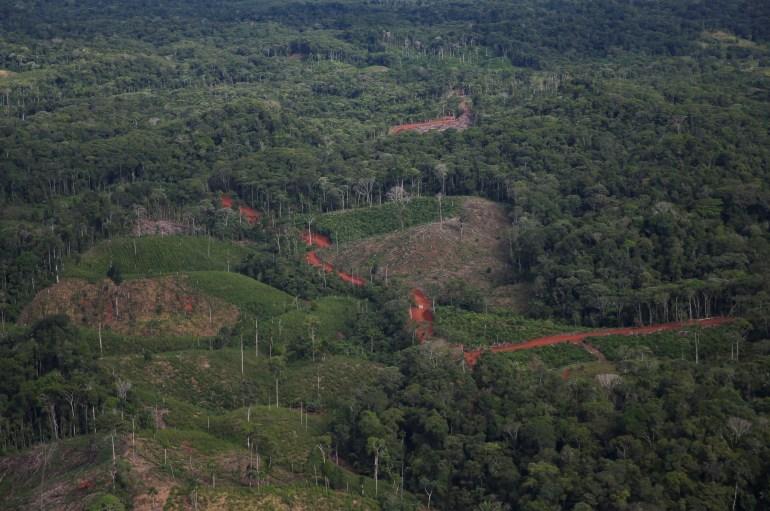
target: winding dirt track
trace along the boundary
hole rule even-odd
[[[261,218],[262,213],[250,207],[239,204],[238,208],[239,214],[251,225],[257,224]],[[229,195],[224,195],[220,197],[221,208],[232,209],[234,204],[233,200]]]
[[[315,246],[321,248],[326,248],[331,246],[332,242],[327,236],[316,233],[304,231],[301,235],[302,240],[309,246]],[[329,263],[322,261],[315,250],[307,253],[305,258],[307,263],[316,268],[322,268],[324,272],[329,273],[335,272],[335,268]],[[337,270],[336,272],[339,278],[355,286],[364,286],[367,282],[363,279],[346,272]]]
[[[709,327],[730,323],[734,318],[724,317],[715,317],[704,319],[665,323],[648,326],[597,330],[582,332],[560,334],[538,338],[520,343],[505,343],[488,348],[464,351],[465,362],[473,367],[484,352],[496,353],[511,352],[531,349],[549,345],[568,343],[584,345],[588,351],[601,360],[603,356],[599,350],[584,341],[589,338],[617,335],[625,336],[644,335],[665,331],[675,330],[690,326]],[[421,343],[433,335],[434,314],[431,305],[431,301],[422,290],[415,288],[410,291],[410,297],[413,303],[409,310],[410,320],[416,322],[415,337]],[[314,249],[306,254],[306,262],[315,268],[322,268],[324,272],[331,273],[336,272],[339,278],[356,286],[363,286],[367,282],[363,279],[335,269],[332,264],[322,261]],[[333,245],[330,238],[321,234],[305,231],[301,235],[302,240],[310,247],[327,248]],[[565,373],[567,378],[570,373]]]
[[[418,323],[414,333],[420,344],[427,338],[433,335],[433,313],[429,299],[420,289],[413,289],[409,294],[415,306],[409,307],[410,319]],[[316,268],[322,268],[325,273],[336,273],[340,279],[355,286],[364,286],[367,282],[360,277],[355,276],[343,271],[336,270],[332,264],[325,262],[318,256],[317,251],[313,250],[306,254],[305,259],[308,264]],[[308,231],[302,231],[301,238],[309,247],[327,248],[333,245],[328,236]]]
[[[500,353],[505,352],[512,352],[545,346],[566,343],[578,344],[591,337],[603,337],[615,335],[627,336],[652,334],[658,332],[675,330],[690,326],[709,327],[730,323],[734,319],[727,317],[715,317],[704,319],[666,323],[642,327],[623,328],[598,330],[576,333],[561,334],[539,338],[520,343],[510,343],[494,346],[488,349],[473,350],[464,352],[465,362],[473,367],[484,352]]]

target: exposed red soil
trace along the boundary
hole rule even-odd
[[[429,299],[420,289],[412,289],[411,296],[414,306],[410,308],[410,319],[418,323],[415,334],[420,342],[433,335],[433,313]],[[355,286],[364,286],[367,282],[362,278],[343,271],[335,270],[333,265],[320,259],[316,251],[310,251],[305,255],[306,262],[316,268],[321,268],[328,273],[336,272],[339,278]],[[329,248],[332,244],[330,237],[310,231],[303,231],[301,235],[302,240],[309,246],[316,246],[320,248]]]
[[[510,343],[497,345],[488,349],[472,350],[464,353],[466,363],[471,366],[476,364],[482,353],[487,352],[495,353],[520,351],[550,345],[566,343],[578,344],[591,337],[603,337],[615,335],[629,336],[638,335],[647,335],[659,332],[675,330],[689,326],[711,327],[729,323],[734,319],[727,317],[715,317],[704,319],[666,323],[648,326],[598,330],[576,333],[561,334],[539,338],[520,343]]]
[[[262,216],[262,213],[248,206],[242,205],[238,206],[239,215],[246,220],[249,224],[254,225],[258,223]],[[232,209],[234,204],[233,199],[228,195],[222,195],[220,198],[221,208]]]
[[[339,277],[344,281],[356,286],[364,286],[367,282],[363,279],[342,271],[338,271],[337,273]]]
[[[410,319],[418,323],[415,333],[416,337],[420,343],[433,335],[433,325],[434,317],[429,298],[425,295],[423,291],[419,289],[412,289],[411,296],[414,306],[410,308]]]
[[[307,253],[305,258],[307,263],[314,267],[319,268],[323,268],[325,272],[329,273],[334,272],[334,267],[330,263],[326,263],[321,260],[318,256],[316,251],[312,251]]]
[[[472,121],[470,108],[466,100],[463,98],[460,104],[461,115],[459,117],[451,116],[446,116],[439,118],[417,123],[410,123],[394,126],[389,129],[389,134],[394,135],[405,132],[413,131],[419,133],[425,133],[431,131],[444,131],[450,129],[454,129],[461,131],[470,127]]]
[[[316,246],[320,248],[325,248],[330,247],[332,243],[329,237],[318,233],[303,231],[301,235],[302,240],[309,246]],[[306,254],[306,262],[312,266],[318,268],[322,268],[325,272],[330,273],[335,272],[335,268],[332,264],[322,261],[315,250]],[[355,286],[363,286],[367,283],[364,279],[343,271],[336,271],[336,273],[340,279]]]
[[[29,324],[42,317],[53,314],[66,314],[74,323],[95,328],[103,327],[122,334],[139,335],[189,335],[214,336],[224,326],[235,325],[239,316],[238,308],[220,299],[204,295],[193,288],[187,277],[166,276],[164,277],[129,280],[118,286],[108,278],[94,284],[78,279],[65,279],[39,292],[30,304],[23,310],[19,320],[23,324]]]
[[[248,223],[252,225],[258,223],[261,218],[261,213],[254,209],[247,206],[242,206],[242,204],[239,208],[239,212],[242,217],[245,218]]]
[[[310,231],[303,231],[301,235],[302,240],[309,246],[316,246],[320,248],[327,248],[331,246],[332,242],[328,236]]]

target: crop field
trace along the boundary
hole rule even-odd
[[[238,307],[244,320],[253,322],[255,316],[262,319],[274,317],[284,313],[293,305],[295,298],[286,293],[256,280],[238,273],[218,271],[201,271],[189,273],[189,283],[196,289],[206,294],[220,298]]]
[[[324,214],[317,218],[313,224],[313,228],[329,235],[335,243],[344,243],[396,231],[401,229],[401,217],[402,213],[398,205],[393,203],[386,203],[371,207],[364,207],[338,212]],[[403,228],[439,221],[440,217],[438,200],[432,197],[417,197],[409,201],[403,211]],[[458,197],[447,197],[442,200],[441,213],[445,219],[458,215],[461,209],[463,199]]]
[[[181,236],[169,236],[159,237],[150,236],[134,238],[118,238],[98,244],[78,258],[74,258],[64,262],[64,276],[84,278],[94,281],[104,278],[111,264],[117,265],[125,278],[163,275],[168,273],[211,270],[218,271],[233,271],[237,264],[251,251],[246,247],[205,237]]]

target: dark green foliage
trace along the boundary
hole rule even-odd
[[[106,276],[113,281],[116,285],[120,285],[123,281],[123,277],[119,267],[115,264],[111,264],[107,272]]]
[[[275,458],[274,480],[318,472],[333,488],[372,497],[374,481],[319,459],[319,445],[367,475],[379,459],[380,502],[385,510],[412,507],[396,489],[401,484],[434,508],[471,510],[768,509],[770,374],[765,338],[770,332],[770,133],[770,3],[759,1],[597,1],[318,2],[44,1],[4,5],[0,23],[0,447],[5,452],[89,432],[125,434],[131,417],[142,428],[155,429],[149,410],[165,405],[169,428],[152,437],[165,448],[191,439],[217,454],[253,434],[268,460]],[[507,246],[513,271],[500,282],[528,290],[526,318],[494,311],[474,282],[452,281],[439,296],[436,331],[451,342],[485,345],[593,326],[645,324],[722,314],[746,316],[751,328],[707,330],[699,334],[699,364],[694,363],[694,334],[593,339],[611,361],[597,366],[578,346],[558,346],[483,358],[473,372],[432,344],[402,351],[413,342],[403,331],[409,304],[400,290],[350,286],[307,265],[297,228],[311,225],[342,243],[437,220],[440,191],[444,218],[456,215],[457,196],[482,195],[507,205],[511,224],[497,235]],[[184,272],[199,291],[232,301],[242,309],[240,323],[212,339],[126,337],[74,329],[64,317],[47,318],[27,329],[10,325],[34,295],[63,276],[114,280]],[[472,107],[472,126],[466,130],[387,136],[389,126],[458,113],[462,93]],[[303,437],[294,410],[259,407],[259,426],[243,422],[243,407],[274,402],[277,384],[280,403],[320,411]],[[620,376],[565,381],[549,367],[582,363]],[[120,461],[113,492],[127,504],[132,472]],[[143,221],[178,235],[128,237]],[[403,186],[413,200],[403,207],[386,201],[393,186]],[[195,474],[170,473],[172,480],[208,491]],[[239,206],[260,210],[259,225],[248,224]],[[106,495],[83,504],[115,508],[119,502]],[[251,329],[258,317],[262,330],[258,358]],[[293,424],[299,439],[278,437]],[[241,363],[241,337],[250,355]],[[218,412],[209,438],[209,412]],[[370,360],[399,364],[389,369]]]
[[[658,321],[673,317],[741,312],[766,333],[768,239],[767,130],[768,9],[763,2],[728,1],[717,7],[697,2],[623,3],[605,0],[585,5],[564,1],[546,4],[524,0],[505,5],[474,3],[393,6],[380,3],[274,4],[178,2],[137,9],[132,3],[84,4],[76,9],[50,2],[35,10],[19,8],[2,20],[7,38],[0,41],[3,96],[0,135],[5,151],[1,181],[3,283],[2,312],[13,318],[32,295],[60,272],[63,260],[103,239],[127,232],[138,218],[171,219],[185,230],[230,239],[276,240],[265,228],[285,223],[297,226],[314,217],[317,227],[345,241],[436,218],[434,194],[480,194],[511,205],[511,252],[517,279],[532,283],[531,312],[592,325]],[[380,136],[392,124],[438,116],[457,109],[458,99],[446,94],[463,89],[474,109],[474,127],[462,133]],[[403,213],[394,205],[377,206],[394,185],[403,185],[415,199]],[[260,228],[249,226],[237,212],[239,204],[254,207],[266,214]],[[281,280],[298,295],[303,286],[282,272]],[[236,200],[236,209],[221,208],[222,192]],[[133,265],[115,261],[128,278]],[[320,214],[358,206],[361,210]]]
[[[388,455],[380,472],[398,481],[401,459],[409,469],[405,485],[414,492],[432,492],[432,506],[443,509],[472,509],[483,501],[509,505],[513,509],[543,509],[694,508],[715,510],[736,505],[736,509],[763,509],[769,503],[761,488],[767,483],[769,430],[766,423],[769,359],[763,356],[744,363],[665,362],[652,359],[630,363],[618,374],[600,375],[590,380],[581,378],[564,381],[559,373],[548,371],[540,364],[518,364],[519,353],[484,357],[473,372],[463,371],[454,360],[423,348],[406,352],[401,363],[402,381],[390,377],[361,390],[347,409],[340,409],[334,428],[347,451],[346,457],[361,470],[371,470],[372,456],[366,445],[374,437],[382,440]],[[579,347],[543,347],[556,353]]]
[[[746,342],[739,327],[729,327],[703,329],[695,328],[684,328],[678,331],[663,332],[644,336],[622,337],[614,336],[592,339],[588,340],[605,354],[609,360],[617,361],[633,359],[638,360],[650,355],[664,358],[694,361],[697,347],[698,357],[701,362],[711,362],[721,360],[728,360],[735,357],[740,358],[742,352],[752,350],[752,344]]]
[[[70,323],[66,316],[49,316],[35,323],[30,329],[0,337],[0,372],[4,375],[0,382],[0,408],[3,419],[2,440],[3,449],[22,448],[36,442],[62,438],[86,432],[94,427],[87,416],[76,412],[84,407],[101,406],[107,396],[105,387],[106,377],[97,371],[95,352]]]
[[[118,497],[110,494],[106,494],[97,498],[95,501],[88,505],[87,511],[124,511],[125,507]]]

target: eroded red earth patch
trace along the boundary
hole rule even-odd
[[[336,270],[332,264],[321,260],[316,251],[311,251],[306,254],[305,258],[307,263],[316,268],[321,268],[328,273],[336,272],[340,279],[355,286],[363,286],[367,283],[364,279],[343,271]],[[311,231],[303,231],[301,237],[307,246],[315,246],[321,248],[331,247],[332,243],[329,237],[322,234],[315,233]]]
[[[414,321],[418,323],[415,333],[416,338],[422,343],[426,339],[433,335],[433,325],[434,317],[431,302],[422,290],[414,288],[411,292],[411,298],[414,304],[410,309],[410,318]]]
[[[238,208],[239,215],[247,221],[250,225],[254,225],[258,223],[262,217],[262,213],[257,210],[245,205],[239,205]],[[233,199],[228,195],[222,195],[220,198],[220,203],[222,208],[233,209],[234,203]]]

